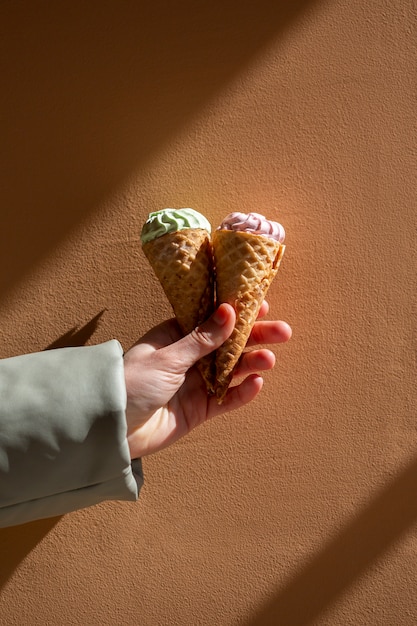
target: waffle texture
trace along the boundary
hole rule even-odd
[[[204,229],[197,229],[187,228],[173,233],[169,233],[144,244],[143,250],[164,290],[173,310],[178,323],[184,335],[189,333],[208,318],[214,310],[214,274],[212,248],[208,232]],[[214,355],[209,355],[198,362],[198,366],[206,384],[208,392],[212,394],[214,390]]]
[[[233,371],[245,347],[265,296],[278,270],[285,249],[284,245],[271,238],[245,232],[238,232],[226,230],[216,230],[213,235],[213,247],[216,276],[216,305],[226,302],[232,305],[236,312],[236,322],[234,330],[231,335],[226,341],[216,352],[216,360],[215,367],[216,371],[215,394],[219,403],[222,403],[233,376]]]

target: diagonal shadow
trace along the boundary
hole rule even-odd
[[[29,3],[9,2],[0,4],[0,74],[2,78],[0,101],[1,147],[0,151],[2,228],[0,232],[0,297],[22,278],[25,273],[100,205],[103,200],[134,171],[145,164],[209,99],[225,85],[272,39],[284,34],[305,8],[318,0],[216,0],[197,4],[193,0],[141,2],[137,0],[88,2],[81,0],[64,0],[57,3]],[[58,518],[0,530],[0,587],[4,585],[20,562],[57,523]],[[47,347],[52,348],[84,344],[95,328],[93,320],[81,329],[75,327]]]
[[[77,325],[49,344],[45,350],[68,347],[77,347],[85,345],[97,330],[100,321],[106,309],[104,309],[94,317],[86,324],[79,329]]]
[[[138,0],[87,2],[80,0],[56,2],[26,3],[8,2],[0,4],[0,74],[2,78],[0,101],[1,147],[0,152],[2,228],[0,232],[0,297],[71,230],[100,205],[103,199],[149,159],[166,141],[272,39],[280,36],[306,7],[317,0],[218,0],[197,3],[192,0],[142,2]]]
[[[339,534],[309,561],[277,594],[275,598],[256,615],[249,620],[247,626],[307,626],[329,608],[345,590],[361,576],[374,561],[379,558],[417,522],[417,500],[415,496],[417,489],[417,459],[414,459],[398,476],[393,483],[385,487],[351,522],[346,524]]]
[[[22,525],[13,527],[0,529],[0,596],[2,590],[18,566],[24,559],[36,546],[58,523],[63,516],[52,518],[39,520]]]

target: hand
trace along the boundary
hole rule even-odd
[[[243,377],[241,384],[230,387],[222,404],[218,404],[215,396],[208,396],[204,382],[195,364],[202,357],[219,347],[229,336],[234,328],[235,314],[233,307],[223,303],[208,321],[183,338],[174,318],[148,331],[125,355],[124,359],[127,394],[127,436],[132,459],[158,452],[185,435],[198,425],[215,416],[241,407],[252,401],[261,390],[263,379],[254,372],[270,370],[275,364],[275,354],[266,348],[244,353],[235,371],[234,378]],[[287,342],[291,336],[291,329],[285,322],[256,321],[247,346],[263,343],[269,344]],[[258,317],[263,317],[268,311],[268,305],[264,301]]]

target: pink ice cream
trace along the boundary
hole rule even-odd
[[[246,214],[239,212],[233,212],[226,217],[218,228],[218,230],[224,230],[243,231],[254,234],[266,236],[276,240],[282,244],[285,238],[285,231],[282,225],[278,223],[267,219],[262,215],[254,212]]]

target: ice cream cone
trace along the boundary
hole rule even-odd
[[[169,232],[150,241],[142,244],[143,250],[153,269],[171,305],[179,325],[183,333],[187,334],[207,319],[214,310],[214,301],[213,260],[209,233],[205,228],[186,228],[173,232]],[[199,369],[205,381],[209,393],[214,393],[214,355],[209,355],[198,362]]]
[[[227,302],[233,306],[236,312],[236,323],[232,334],[216,352],[216,375],[215,392],[218,402],[222,402],[232,379],[234,369],[245,347],[263,301],[272,281],[278,270],[285,248],[283,244],[273,238],[248,232],[219,229],[213,233],[213,246],[216,275],[216,304]]]

